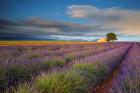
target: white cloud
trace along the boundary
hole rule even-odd
[[[136,35],[140,35],[140,11],[123,9],[115,7],[111,8],[103,8],[103,9],[95,7],[96,6],[84,5],[72,5],[68,7],[67,13],[70,17],[75,18],[81,18],[86,19],[90,21],[91,21],[92,24],[101,25],[102,25],[101,29],[119,29],[117,30],[121,32],[121,34]]]
[[[68,7],[67,15],[68,13],[71,17],[78,18],[90,18],[88,19],[93,18],[97,18],[95,17],[99,18],[103,18],[111,16],[109,17],[113,16],[116,16],[116,14],[114,14],[114,10],[118,10],[119,9],[115,7],[115,8],[100,9],[93,6],[87,5],[72,5]]]
[[[95,41],[99,38],[104,37],[102,36],[93,36],[95,37],[91,36],[73,36],[59,35],[49,35],[51,39],[64,40],[74,40],[87,41]]]

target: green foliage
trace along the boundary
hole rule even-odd
[[[66,62],[68,62],[74,60],[76,57],[72,55],[70,55],[65,58]]]
[[[117,37],[115,33],[108,33],[107,36],[107,41],[110,41],[117,40]]]
[[[84,77],[79,74],[75,71],[68,71],[70,72],[65,72],[53,73],[45,76],[41,76],[36,79],[36,85],[38,90],[42,93],[87,93],[88,89],[87,91],[87,83]]]
[[[33,90],[34,89],[27,84],[19,84],[16,90],[15,89],[15,93],[34,93]]]
[[[95,69],[95,65],[91,64],[87,64],[77,63],[73,65],[74,69],[76,69],[86,71],[94,71]]]
[[[95,77],[96,70],[95,65],[91,64],[85,64],[77,63],[75,64],[74,64],[73,68],[77,70],[80,74],[85,76],[89,83],[92,84],[93,82],[93,80]]]
[[[41,69],[38,67],[40,66],[36,64],[36,65],[31,64],[33,65],[25,65],[21,64],[23,65],[19,64],[21,65],[17,64],[13,64],[5,67],[1,67],[0,70],[0,88],[4,88],[8,85],[13,85],[26,80],[30,80],[33,74],[34,75],[37,71],[37,70]]]
[[[0,67],[0,89],[5,87],[6,85],[6,78],[5,80],[6,76],[6,73],[4,68],[2,67]]]
[[[31,78],[31,72],[28,66],[22,65],[11,65],[13,66],[9,66],[6,71],[6,76],[9,81],[13,82],[13,83],[18,81],[21,80],[26,80]]]
[[[63,66],[65,63],[65,61],[61,60],[48,60],[50,61],[42,62],[42,67],[45,69],[49,68],[47,69],[52,68],[58,66]]]
[[[107,70],[105,67],[106,66],[101,65],[97,67],[96,66],[95,64],[86,64],[76,63],[75,65],[74,63],[74,67],[73,65],[74,69],[78,70],[81,74],[85,76],[89,82],[87,83],[94,85],[98,83],[100,79],[101,80],[103,77],[104,79],[105,74],[106,76]]]
[[[96,79],[95,84],[101,82],[101,79],[102,81],[105,77],[106,79],[106,76],[109,72],[108,67],[107,67],[103,64],[98,64],[98,62],[95,64],[97,68],[96,71],[95,76],[96,74],[96,78],[95,81]]]
[[[65,62],[62,60],[58,60],[58,59],[56,60],[51,60],[46,62],[35,64],[25,64],[27,65],[19,64],[12,64],[8,66],[3,68],[1,66],[0,71],[0,88],[4,88],[8,85],[14,85],[20,82],[27,81],[25,80],[30,80],[33,75],[37,75],[40,71],[50,69],[48,68],[52,68],[56,66],[63,66]]]
[[[30,60],[36,58],[41,57],[41,55],[36,54],[32,54],[27,58]]]

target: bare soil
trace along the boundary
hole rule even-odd
[[[109,74],[102,82],[98,84],[94,87],[93,86],[90,93],[108,93],[109,88],[113,85],[113,81],[117,76],[119,73],[120,66],[118,66],[114,69],[113,69],[112,73]]]

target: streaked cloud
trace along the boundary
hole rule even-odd
[[[85,25],[74,23],[58,21],[51,20],[47,20],[39,18],[32,18],[28,19],[20,20],[14,22],[6,20],[0,20],[0,31],[1,35],[5,35],[8,34],[22,36],[24,35],[25,36],[47,35],[58,35],[75,36],[91,36],[100,35],[104,35],[108,32],[107,31],[113,30],[111,29],[102,29],[100,25],[95,26],[94,24],[94,26],[90,25]]]
[[[96,25],[101,25],[100,29],[114,29],[118,30],[116,32],[121,34],[134,35],[140,35],[140,11],[138,10],[129,10],[116,7],[108,8],[98,8],[94,6],[86,5],[72,5],[68,7],[67,12],[68,15],[73,18],[85,19],[90,21],[91,24]]]
[[[93,6],[87,5],[72,5],[68,7],[67,15],[68,13],[71,17],[76,18],[84,18],[88,19],[92,20],[90,19],[100,21],[108,20],[117,19],[118,15],[114,14],[114,10],[115,10],[119,9],[115,7],[115,8],[100,9]]]
[[[38,39],[61,40],[72,40],[89,41],[95,41],[99,38],[105,36],[104,34],[98,34],[97,35],[96,30],[100,28],[100,26],[96,27],[93,27],[85,25],[78,24],[65,22],[61,22],[52,20],[48,20],[40,19],[36,18],[38,19],[30,19],[22,20],[14,22],[6,20],[1,20],[0,23],[1,24],[0,29],[0,38],[7,38],[14,39],[12,38],[23,39],[25,38],[30,39]]]

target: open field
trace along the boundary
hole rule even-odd
[[[8,43],[2,41],[1,45],[8,45],[6,46],[0,46],[0,93],[140,93],[140,65],[139,60],[140,62],[140,43],[130,43],[126,42],[120,43],[116,42],[108,43],[99,43],[87,42],[89,43],[79,42],[73,44],[73,42],[69,42],[65,43],[60,41],[59,43],[39,41],[40,42],[38,46],[35,46],[37,43],[30,41],[28,43],[24,44],[25,41],[21,42],[13,42],[9,41]],[[19,45],[25,45],[23,46],[17,46]]]
[[[15,45],[13,46],[20,45],[42,45],[55,44],[92,44],[97,42],[86,42],[72,41],[0,41],[0,46],[4,46]]]

